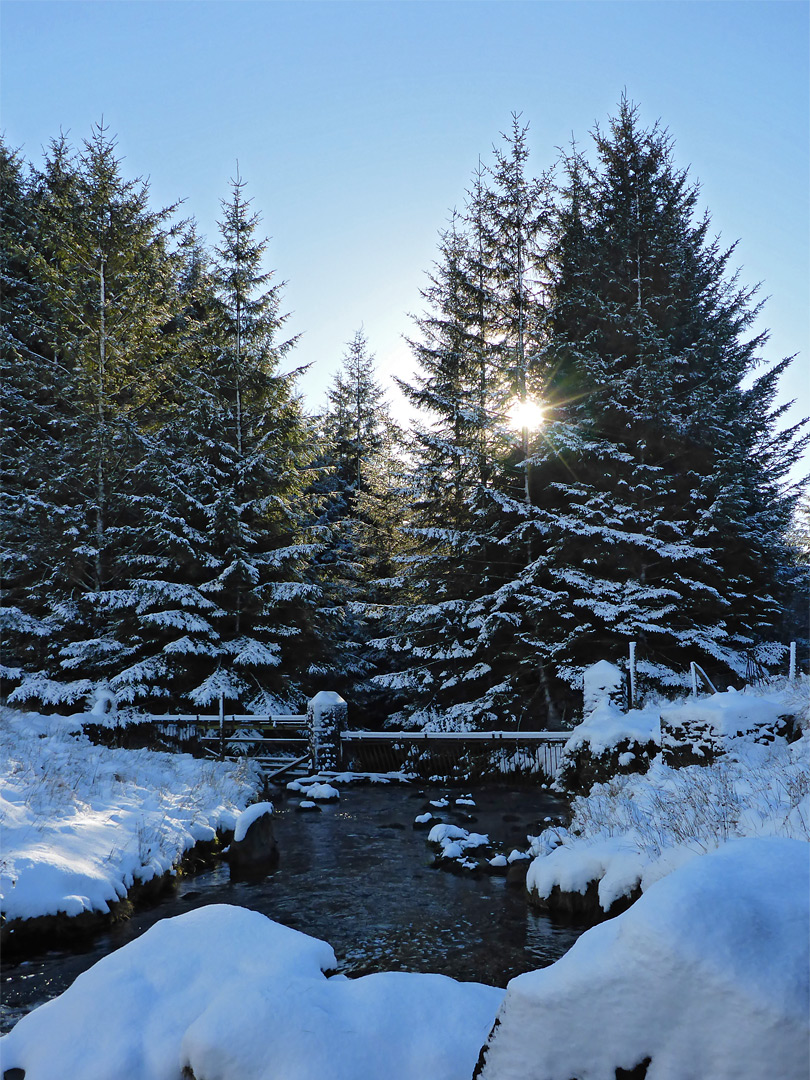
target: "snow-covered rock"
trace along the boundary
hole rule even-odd
[[[27,1015],[0,1043],[3,1068],[24,1068],[26,1080],[113,1080],[177,1080],[185,1068],[203,1080],[275,1080],[279,1077],[322,1080],[468,1080],[504,992],[499,989],[438,976],[396,972],[375,974],[352,980],[323,975],[337,963],[330,946],[243,908],[213,905],[156,924],[141,937],[98,962],[59,997]]]
[[[784,688],[780,690],[748,690],[742,693],[733,689],[705,697],[695,697],[661,708],[662,747],[665,762],[672,765],[707,764],[729,750],[736,739],[747,737],[766,743],[777,737],[799,738],[801,731],[801,713],[807,710],[807,701],[797,701],[795,695]]]
[[[480,1080],[569,1080],[573,1076],[595,1080],[614,1080],[618,1069],[631,1070],[647,1061],[646,1080],[672,1080],[695,1077],[717,1080],[805,1080],[810,1073],[810,995],[808,991],[810,916],[810,845],[796,840],[770,837],[735,840],[715,852],[694,859],[649,889],[627,912],[586,932],[564,957],[548,968],[519,976],[510,983],[480,1071]]]
[[[273,804],[268,802],[259,802],[250,806],[238,817],[228,855],[231,876],[236,879],[253,879],[265,876],[278,862],[278,848],[274,833],[272,816],[274,809]]]
[[[270,802],[264,801],[255,803],[244,810],[237,818],[234,829],[233,842],[238,843],[245,839],[249,829],[259,817],[269,816],[274,813],[274,805]]]
[[[588,791],[594,783],[603,782],[619,772],[644,772],[660,748],[661,738],[660,712],[656,707],[650,706],[625,712],[609,700],[603,698],[572,732],[564,747],[555,786],[566,791],[581,793]]]
[[[305,799],[321,802],[337,801],[340,797],[340,791],[331,785],[324,783],[317,783],[310,786],[304,790]]]

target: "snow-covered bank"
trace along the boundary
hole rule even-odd
[[[475,983],[461,983],[444,976],[389,972],[353,979],[323,974],[337,965],[331,946],[242,908],[214,905],[162,922],[79,977],[63,995],[26,1016],[0,1044],[4,1069],[23,1068],[26,1080],[50,1080],[59,1075],[76,1080],[176,1080],[185,1069],[200,1080],[270,1080],[280,1077],[314,1080],[468,1080],[505,991]]]
[[[738,840],[695,860],[652,887],[629,911],[586,932],[565,956],[550,967],[511,980],[479,1074],[481,1080],[568,1080],[573,1077],[607,1080],[647,1062],[646,1080],[678,1080],[691,1076],[717,1080],[805,1080],[810,1073],[810,992],[807,985],[810,968],[810,846],[799,841],[773,837]]]
[[[570,910],[567,901],[588,895],[581,914],[605,912],[615,904],[644,890],[678,866],[735,838],[772,835],[810,841],[810,732],[791,744],[779,736],[766,743],[758,741],[763,730],[769,733],[778,714],[796,706],[782,695],[718,694],[709,699],[682,702],[666,711],[686,729],[697,720],[711,726],[715,738],[722,741],[722,752],[708,764],[673,768],[659,755],[644,775],[618,775],[573,800],[570,827],[548,829],[532,843],[533,862],[527,875],[527,888],[536,904]]]
[[[105,913],[138,882],[146,883],[165,874],[197,843],[215,840],[217,830],[232,830],[238,815],[257,791],[258,778],[241,765],[198,760],[186,755],[97,747],[80,733],[75,719],[3,710],[0,716],[4,757],[0,779],[0,824],[3,836],[0,881],[2,911],[8,922],[61,914],[72,917],[88,912]]]

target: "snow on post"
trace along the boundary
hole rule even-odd
[[[314,769],[336,769],[340,767],[340,733],[347,725],[348,706],[346,702],[338,693],[330,691],[321,691],[309,701],[307,709],[307,722]]]
[[[583,713],[586,718],[598,708],[605,701],[609,702],[623,710],[625,706],[625,691],[624,674],[617,666],[607,661],[603,660],[583,670]]]
[[[789,673],[789,681],[792,682],[796,680],[796,641],[791,641],[790,646]]]

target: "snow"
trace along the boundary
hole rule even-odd
[[[256,780],[244,765],[196,760],[189,755],[103,748],[76,732],[77,719],[4,710],[0,714],[0,729],[5,750],[0,787],[0,822],[4,836],[0,868],[0,903],[6,919],[25,919],[62,912],[72,916],[86,911],[109,912],[109,905],[125,896],[136,880],[146,882],[167,872],[197,841],[214,840],[217,830],[234,828],[238,814],[255,794]]]
[[[766,1076],[789,1080],[806,1080],[810,1063],[810,993],[808,989],[810,916],[810,849],[805,842],[776,837],[733,840],[719,850],[694,859],[650,888],[627,912],[586,932],[563,958],[548,968],[519,976],[510,982],[487,1053],[481,1080],[544,1080],[575,1076],[598,1080],[613,1080],[617,1068],[630,1070],[649,1057],[648,1080],[709,1077],[713,1080],[759,1080]]]
[[[587,744],[594,756],[599,756],[625,740],[644,746],[650,742],[661,745],[661,711],[653,705],[624,712],[611,702],[603,699],[586,718],[583,722],[574,729],[563,750],[564,755],[571,755]]]
[[[24,1068],[26,1080],[48,1080],[61,1075],[76,1080],[175,1080],[185,1068],[208,1080],[272,1080],[281,1076],[307,1080],[468,1080],[505,991],[436,975],[384,972],[351,980],[341,976],[327,978],[323,973],[337,966],[331,946],[242,908],[213,905],[158,923],[138,939],[104,958],[82,976],[62,995],[23,1018],[0,1043],[4,1069]]]
[[[726,692],[714,694],[708,697],[692,698],[671,706],[665,706],[661,711],[662,719],[668,727],[681,727],[686,723],[704,725],[709,728],[718,736],[727,738],[754,731],[758,728],[774,727],[780,716],[790,711],[794,704],[784,692],[740,692],[730,689]]]
[[[324,801],[334,801],[340,798],[340,791],[331,785],[324,783],[318,783],[310,786],[304,790],[304,794],[307,800]]]
[[[467,851],[471,851],[489,846],[489,836],[484,834],[470,832],[452,824],[439,823],[432,827],[427,837],[428,841],[441,847],[441,856],[445,859],[461,859]]]
[[[432,813],[426,812],[415,817],[415,823],[420,824],[425,824],[433,819]]]
[[[773,728],[780,717],[796,710],[796,700],[787,690],[750,690],[741,692],[731,689],[705,697],[690,697],[673,704],[646,703],[643,707],[623,711],[614,703],[604,698],[597,703],[581,724],[574,729],[564,748],[564,754],[571,754],[587,744],[596,757],[615,747],[624,740],[643,746],[650,742],[660,746],[662,725],[671,728],[680,728],[686,725],[708,728],[719,738],[728,738],[766,728]]]
[[[309,705],[314,715],[319,719],[325,714],[329,715],[335,707],[342,706],[346,704],[345,700],[337,692],[331,691],[320,691],[310,700]]]
[[[604,702],[614,701],[618,703],[617,699],[622,699],[624,692],[624,676],[621,670],[613,664],[605,660],[601,660],[585,669],[583,673],[583,691],[584,711],[586,715],[590,714]]]
[[[726,751],[711,764],[673,769],[656,757],[645,775],[620,775],[593,787],[588,796],[573,799],[570,827],[548,829],[532,841],[533,862],[527,875],[527,888],[538,898],[548,898],[556,884],[563,891],[584,893],[590,880],[598,882],[599,901],[604,910],[639,887],[642,891],[686,862],[733,839],[749,836],[779,836],[810,841],[810,732],[791,745],[779,737],[769,744],[758,743],[750,734],[725,740]],[[734,732],[751,726],[741,707],[764,724],[772,723],[778,711],[785,712],[785,698],[731,693],[714,695],[715,699],[688,701],[672,708],[686,722],[697,714],[714,717],[719,731]]]
[[[273,804],[269,802],[258,802],[251,805],[238,816],[235,824],[233,840],[238,843],[244,839],[250,826],[260,817],[273,814],[274,810]]]

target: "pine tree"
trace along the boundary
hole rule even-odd
[[[779,621],[778,568],[785,558],[784,535],[793,499],[779,485],[801,447],[795,431],[776,435],[772,401],[784,361],[745,388],[742,381],[755,369],[765,336],[745,337],[759,309],[727,268],[731,253],[709,237],[709,217],[696,215],[698,190],[674,164],[670,137],[657,126],[642,131],[635,108],[624,99],[608,133],[596,132],[597,165],[589,166],[579,154],[569,158],[565,209],[561,212],[550,350],[555,365],[544,392],[548,408],[545,448],[535,469],[536,491],[545,531],[544,552],[533,579],[552,596],[556,620],[546,631],[547,655],[560,681],[557,692],[564,701],[584,665],[600,657],[621,658],[630,640],[637,640],[642,673],[657,690],[684,684],[691,659],[697,661],[718,680],[745,676],[748,653],[775,640]]]
[[[399,570],[397,558],[406,545],[403,535],[403,505],[400,494],[403,438],[377,377],[375,360],[362,329],[354,336],[329,389],[320,432],[322,449],[316,464],[320,476],[315,487],[322,507],[318,524],[324,543],[316,561],[323,594],[321,607],[322,679],[351,698],[355,712],[367,710],[376,694],[368,685],[368,679],[376,671],[377,658],[369,647],[370,623],[380,606],[388,603],[391,580]]]
[[[32,541],[28,560],[32,571],[25,604],[29,612],[46,607],[48,630],[37,661],[15,693],[18,699],[72,700],[113,675],[127,651],[104,607],[105,594],[125,583],[129,553],[126,521],[132,495],[129,471],[137,456],[137,430],[147,422],[169,352],[164,327],[173,269],[165,223],[172,210],[150,211],[146,184],[122,179],[114,142],[100,126],[77,157],[63,138],[53,142],[42,170],[29,184],[34,226],[21,248],[37,295],[29,310],[27,340],[33,344],[23,369],[39,364],[38,380],[47,399],[49,429],[61,442],[55,467],[44,472],[20,474],[21,542]],[[58,507],[38,540],[41,524],[23,506],[42,515],[44,506]]]
[[[19,156],[0,143],[0,265],[2,309],[0,349],[4,393],[0,399],[2,422],[2,481],[0,485],[0,535],[2,539],[3,604],[0,609],[4,689],[12,689],[26,673],[40,669],[53,626],[49,603],[63,530],[74,524],[62,497],[65,480],[64,458],[71,416],[65,408],[65,392],[69,379],[48,346],[42,288],[34,269],[37,230],[32,177]]]
[[[294,375],[278,370],[296,340],[276,341],[286,317],[279,312],[281,283],[269,285],[271,275],[260,268],[267,241],[256,237],[259,218],[244,195],[245,182],[237,175],[220,224],[221,240],[212,277],[218,305],[207,326],[203,375],[199,383],[193,434],[202,489],[194,491],[203,519],[199,529],[210,538],[206,553],[206,579],[198,587],[217,607],[212,617],[219,644],[205,658],[206,674],[188,696],[200,706],[223,694],[229,701],[262,710],[267,706],[300,705],[306,685],[316,589],[302,571],[312,552],[302,541],[307,516],[303,496],[308,480],[305,470],[308,436],[299,401],[294,394]]]
[[[479,165],[465,211],[442,238],[439,263],[423,295],[429,310],[416,322],[420,333],[413,346],[421,370],[412,385],[402,387],[415,405],[431,417],[415,429],[414,530],[421,547],[411,559],[406,597],[398,612],[399,628],[385,643],[405,657],[403,669],[385,680],[411,696],[404,715],[412,722],[457,726],[518,724],[521,713],[504,696],[513,666],[514,615],[501,595],[530,556],[527,538],[527,436],[516,444],[505,423],[509,406],[526,402],[537,383],[542,363],[543,308],[541,291],[542,245],[548,177],[536,182],[526,176],[526,130],[514,116],[512,129],[486,178]]]

